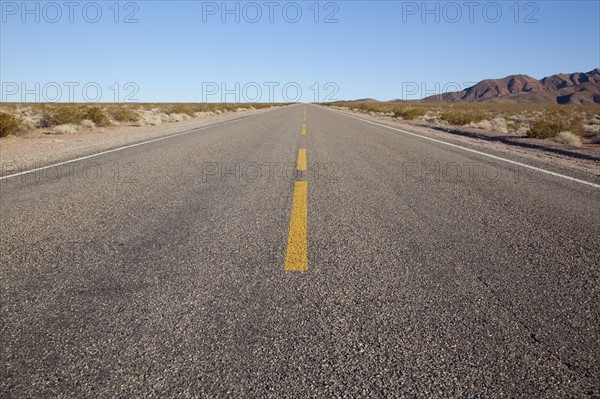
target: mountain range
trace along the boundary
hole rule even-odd
[[[600,67],[586,73],[557,74],[538,80],[527,75],[511,75],[501,79],[490,79],[484,80],[464,90],[456,92],[449,92],[424,98],[423,101],[430,102],[440,101],[447,102],[491,102],[514,103],[540,103],[563,104],[600,104]]]

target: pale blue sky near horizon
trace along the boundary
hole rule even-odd
[[[224,5],[234,13],[223,14],[224,2],[188,1],[74,1],[71,10],[63,1],[49,2],[24,2],[1,0],[0,5],[0,81],[2,85],[1,101],[74,101],[97,100],[96,89],[102,91],[101,101],[181,102],[222,101],[319,101],[352,99],[370,97],[382,100],[419,98],[459,87],[463,88],[483,79],[522,73],[538,79],[556,73],[586,72],[600,66],[600,1],[458,1],[454,2],[390,1],[284,1],[228,2]],[[84,85],[88,93],[83,99]],[[303,96],[295,96],[299,88]]]

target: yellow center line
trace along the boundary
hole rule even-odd
[[[302,124],[301,133],[302,135],[306,135],[306,109],[304,112],[303,122]]]
[[[298,154],[297,169],[301,171],[306,171],[307,167],[306,156],[306,149],[300,148]]]
[[[285,263],[285,271],[305,271],[308,269],[307,246],[307,181],[299,181],[295,183],[294,190],[287,249]]]

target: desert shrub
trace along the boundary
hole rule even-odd
[[[223,105],[223,111],[231,112],[235,112],[235,111],[239,106],[239,104],[235,103],[228,103]]]
[[[536,138],[545,138],[556,137],[560,132],[568,131],[574,134],[582,135],[584,131],[582,118],[578,117],[575,117],[570,120],[566,119],[540,119],[534,122],[530,127],[526,135],[527,137]]]
[[[205,105],[207,106],[207,111],[212,112],[217,112],[215,111],[219,110],[219,104],[213,103],[209,103]]]
[[[569,126],[568,131],[577,135],[582,136],[585,132],[584,124],[583,119],[581,116],[576,116],[571,119]]]
[[[193,116],[194,110],[189,106],[185,104],[174,104],[167,109],[165,113],[170,114],[168,115],[175,114],[186,114],[189,116]]]
[[[591,135],[600,133],[600,125],[584,125],[584,130],[586,134],[590,134]]]
[[[34,129],[40,127],[40,123],[42,118],[42,116],[38,114],[38,115],[29,116],[29,115],[24,116],[20,118],[21,120],[21,126],[25,129]]]
[[[177,122],[179,122],[191,119],[191,118],[188,114],[184,113],[180,113],[178,114],[174,113],[169,115],[170,117],[170,121]]]
[[[470,123],[469,126],[474,127],[476,127],[480,129],[488,131],[492,131],[494,130],[492,122],[486,119],[484,119],[483,121]]]
[[[464,111],[465,112],[455,111],[446,111],[441,114],[441,119],[445,120],[453,125],[467,125],[467,124],[480,122],[485,119],[486,119],[486,115],[474,112]]]
[[[85,119],[81,122],[81,126],[86,127],[84,128],[94,129],[96,126],[94,122],[90,120],[86,119]]]
[[[507,129],[511,131],[516,131],[518,130],[520,126],[516,123],[514,122],[510,122],[508,123],[507,124]]]
[[[551,121],[542,119],[534,122],[530,127],[526,135],[527,137],[534,138],[548,138],[556,136],[557,134],[566,129],[566,124],[560,121],[555,120]]]
[[[97,126],[107,126],[110,124],[110,120],[101,108],[96,106],[92,106],[94,107],[89,107],[85,108],[82,112],[83,119],[89,120],[93,122]]]
[[[380,111],[379,108],[371,104],[361,103],[357,106],[360,110],[368,113],[369,112],[378,112]]]
[[[145,125],[155,126],[158,125],[162,124],[162,120],[159,114],[158,115],[158,110],[143,110],[141,111],[140,112],[140,122]]]
[[[210,112],[211,110],[211,108],[209,104],[193,104],[191,105],[190,106],[191,110],[194,114],[204,112]]]
[[[72,124],[76,124],[80,123],[84,119],[91,119],[85,117],[81,111],[81,109],[75,106],[59,106],[59,107],[47,109],[43,111],[43,115],[40,121],[40,127],[50,127],[59,125]]]
[[[393,110],[394,116],[396,118],[401,117],[402,119],[409,120],[413,120],[418,117],[421,116],[425,115],[426,111],[422,109],[413,108],[405,109],[399,108],[397,108]]]
[[[582,145],[582,141],[580,136],[567,131],[563,131],[558,134],[553,140],[559,143],[566,144],[574,146],[579,147]]]
[[[65,124],[63,125],[58,125],[54,127],[54,132],[57,134],[72,134],[77,132],[77,127],[76,129],[75,125],[69,124]]]
[[[6,137],[14,134],[19,131],[20,127],[20,123],[18,119],[12,115],[7,113],[0,113],[0,137]]]
[[[132,109],[124,106],[122,106],[111,109],[109,113],[115,121],[122,122],[136,122],[140,120],[140,116],[139,113]]]

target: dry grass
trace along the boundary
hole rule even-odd
[[[380,115],[389,115],[408,120],[414,119],[420,121],[438,125],[459,126],[465,126],[495,133],[549,139],[556,137],[562,132],[566,131],[581,137],[589,143],[594,143],[594,137],[600,133],[600,105],[590,105],[527,104],[479,103],[458,103],[408,101],[395,103],[385,102],[345,102],[327,103],[322,105],[348,109],[358,112]]]
[[[77,125],[69,124],[65,124],[63,125],[59,125],[54,127],[53,132],[56,134],[72,134],[77,132],[78,130]]]
[[[92,129],[96,128],[96,125],[93,121],[89,120],[85,119],[87,120],[83,120],[80,125],[85,128]]]
[[[582,145],[582,141],[580,136],[567,131],[564,131],[559,133],[552,139],[556,142],[573,146],[579,147]]]
[[[238,112],[284,105],[272,103],[243,103],[239,104],[223,103],[136,103],[116,104],[112,103],[96,104],[74,103],[0,103],[0,137],[16,134],[21,131],[42,128],[52,128],[53,133],[72,133],[83,128],[89,129],[125,123],[133,123],[137,125],[159,125],[166,122],[176,122],[228,112]]]

